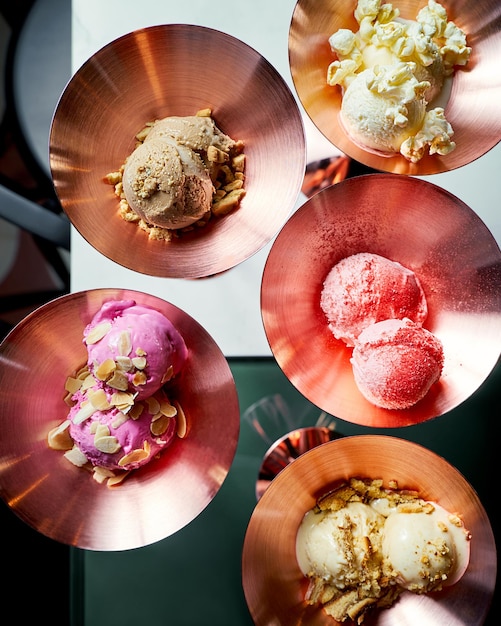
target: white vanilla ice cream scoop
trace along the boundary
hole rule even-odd
[[[423,593],[439,589],[443,586],[452,585],[460,579],[467,567],[469,560],[470,543],[468,534],[459,518],[449,513],[437,504],[433,504],[433,512],[403,512],[399,508],[387,518],[384,529],[382,544],[383,555],[392,570],[392,575],[402,587],[416,593]]]
[[[337,512],[327,511],[318,513],[313,510],[306,514],[300,526],[296,541],[296,551],[299,567],[305,575],[314,575],[322,578],[341,589],[349,586],[368,582],[374,572],[365,565],[374,553],[380,553],[382,537],[381,533],[385,518],[368,505],[361,502],[351,502]]]

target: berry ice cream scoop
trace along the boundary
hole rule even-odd
[[[357,338],[364,328],[371,324],[390,318],[409,318],[421,325],[426,318],[428,311],[426,298],[419,280],[413,271],[396,262],[376,254],[363,252],[346,257],[333,266],[324,282],[320,302],[321,307],[327,319],[331,331],[337,339],[341,339],[349,346],[353,346]]]
[[[134,300],[111,301],[104,304],[84,331],[84,340],[88,353],[88,368],[95,378],[114,390],[131,392],[136,395],[136,400],[141,400],[151,395],[180,371],[187,358],[187,347],[182,337],[171,322],[160,312],[152,308],[136,304]]]
[[[163,391],[159,391],[148,399],[129,405],[119,392],[111,393],[98,385],[86,390],[80,390],[74,395],[75,404],[69,412],[69,433],[74,443],[85,457],[92,465],[112,470],[134,470],[147,463],[157,454],[171,443],[176,433],[176,417],[177,411]]]
[[[442,343],[434,334],[409,319],[398,320],[388,319],[369,326],[359,335],[351,359],[355,381],[361,393],[368,401],[377,406],[388,409],[407,409],[423,399],[433,384],[439,380],[443,369],[444,355]]]

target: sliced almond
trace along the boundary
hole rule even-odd
[[[128,415],[131,419],[136,420],[139,418],[142,413],[144,409],[144,405],[142,403],[138,402],[133,405],[130,410],[128,414]]]
[[[173,402],[177,410],[177,436],[180,438],[185,438],[187,431],[187,421],[186,416],[180,404],[176,401]]]
[[[115,418],[112,423],[113,428],[116,429],[120,427],[123,424],[128,421],[129,417],[128,415],[122,412],[119,412]]]
[[[97,379],[101,381],[105,381],[113,374],[116,369],[116,365],[115,361],[111,358],[104,361],[98,365],[94,372]]]
[[[139,370],[140,371],[136,371],[133,377],[132,381],[134,385],[134,386],[138,386],[146,384],[147,380],[147,376],[144,372]]]
[[[177,408],[168,401],[166,399],[165,401],[161,403],[160,408],[161,413],[166,416],[169,417],[175,417],[177,413]]]
[[[96,384],[96,380],[93,375],[88,372],[87,372],[86,376],[82,379],[82,385],[81,390],[82,392],[86,391],[91,388]]]
[[[137,369],[139,370],[143,370],[146,366],[147,362],[146,357],[142,356],[136,356],[138,357],[133,357],[131,361],[133,366]]]
[[[114,389],[121,391],[126,391],[128,388],[128,380],[125,374],[119,370],[115,370],[112,376],[107,381],[108,386]]]
[[[153,420],[150,425],[150,430],[153,435],[157,437],[163,435],[166,431],[169,425],[171,418],[165,416],[160,413],[156,416],[158,418]]]
[[[93,466],[93,477],[97,482],[101,484],[106,481],[106,480],[115,476],[114,472],[110,469],[99,466]]]
[[[146,356],[147,354],[145,350],[140,347],[137,347],[135,351],[136,356]]]
[[[113,454],[117,452],[121,449],[121,446],[117,439],[113,436],[103,436],[105,437],[94,438],[94,446],[101,452],[109,454]]]
[[[98,422],[94,422],[91,426],[91,433],[95,433],[95,438],[105,437],[110,435],[110,431],[108,426],[106,424],[102,424]]]
[[[65,382],[65,389],[68,393],[73,394],[75,393],[81,388],[82,384],[82,380],[77,378],[72,377],[68,377]]]
[[[120,473],[109,478],[108,477],[107,484],[108,487],[112,487],[120,485],[126,478],[129,475],[130,471],[120,471]]]
[[[122,371],[128,372],[132,370],[133,364],[133,360],[128,356],[126,356],[118,355],[115,360],[117,367]]]
[[[104,411],[112,407],[108,400],[105,391],[102,389],[97,389],[88,392],[87,396],[90,402],[95,409]]]
[[[153,396],[152,396],[143,401],[147,404],[149,412],[152,416],[160,412],[160,402]]]
[[[48,434],[48,444],[52,449],[57,450],[69,450],[73,447],[74,443],[69,433],[70,420],[65,420],[58,426],[50,430]]]
[[[149,458],[150,451],[148,446],[147,450],[144,448],[132,450],[131,452],[123,456],[118,462],[118,466],[124,467],[130,464],[135,463],[141,462]]]
[[[104,322],[91,329],[90,333],[85,337],[85,341],[87,345],[91,345],[96,343],[102,339],[112,328],[111,322]]]
[[[73,423],[78,425],[82,423],[86,420],[92,416],[96,409],[92,405],[89,401],[83,401],[81,404],[79,409],[73,418]]]
[[[132,343],[130,333],[129,331],[121,331],[119,338],[117,345],[118,351],[119,356],[129,356],[132,349]]]
[[[112,395],[110,401],[111,405],[117,407],[121,410],[127,410],[128,407],[132,407],[134,403],[134,394],[129,392],[119,391],[115,391]]]
[[[71,449],[64,453],[64,457],[74,465],[78,467],[83,467],[88,461],[87,457],[82,453],[78,446],[74,445]]]
[[[162,384],[166,383],[168,381],[172,378],[174,374],[174,370],[172,365],[171,364],[164,374],[162,378]]]

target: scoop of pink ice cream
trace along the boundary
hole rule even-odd
[[[358,253],[345,258],[332,267],[324,282],[320,301],[321,307],[328,321],[329,328],[337,339],[341,339],[349,346],[353,346],[357,338],[365,327],[385,319],[399,319],[408,318],[419,324],[423,324],[428,312],[425,294],[417,277],[412,271],[398,263],[376,254],[368,253]]]
[[[126,301],[111,301],[104,304],[84,331],[84,342],[87,346],[89,371],[98,379],[114,389],[136,393],[138,400],[150,396],[180,371],[187,358],[187,347],[181,335],[170,321],[160,312],[147,306],[137,305],[133,299]]]
[[[157,454],[170,445],[176,433],[176,409],[170,403],[166,395],[161,390],[149,398],[122,410],[116,406],[100,409],[92,409],[92,403],[98,403],[96,398],[92,399],[93,394],[101,394],[98,402],[103,402],[102,393],[106,394],[107,401],[111,404],[113,400],[113,394],[104,391],[102,387],[96,386],[89,390],[77,392],[74,397],[75,404],[70,410],[68,418],[70,422],[70,434],[74,442],[92,465],[114,470],[132,470],[146,464]]]
[[[444,361],[443,344],[434,334],[409,319],[398,320],[390,319],[370,325],[360,333],[351,357],[355,381],[360,391],[368,401],[377,406],[388,409],[407,409],[423,399],[433,384],[437,382],[441,375]]]

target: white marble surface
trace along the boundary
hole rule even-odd
[[[252,356],[271,355],[262,324],[260,309],[260,286],[262,273],[271,243],[250,259],[222,275],[205,280],[191,281],[150,277],[126,269],[105,258],[91,247],[74,229],[72,235],[71,273],[73,291],[105,287],[127,288],[150,292],[171,302],[184,310],[204,326],[227,356]],[[281,74],[293,91],[293,86],[288,61],[288,32],[296,0],[186,0],[179,2],[160,0],[105,0],[73,0],[72,15],[72,72],[76,71],[93,53],[117,37],[139,28],[164,23],[188,23],[214,28],[237,37],[260,52]],[[480,216],[497,240],[501,243],[501,143],[473,164],[448,173],[425,177],[429,181],[444,188],[460,198]],[[308,157],[309,161],[337,152],[305,118]],[[295,208],[299,207],[306,199],[300,195]]]

